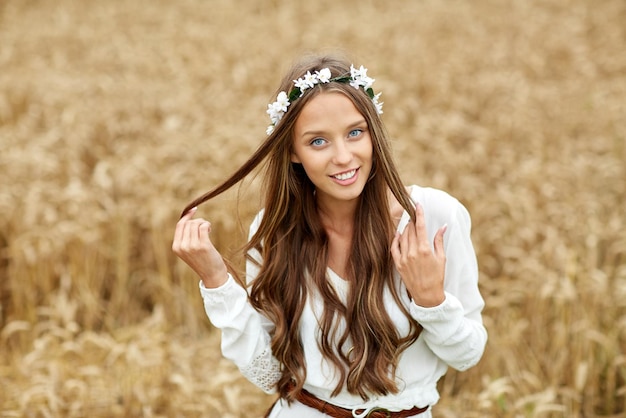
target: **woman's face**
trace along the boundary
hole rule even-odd
[[[357,109],[349,98],[339,92],[323,92],[311,99],[303,108],[295,123],[291,161],[302,165],[308,177],[316,187],[316,195],[319,203],[334,204],[358,199],[369,177],[372,167],[372,143],[366,119]]]

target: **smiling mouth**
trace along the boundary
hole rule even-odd
[[[352,178],[356,175],[357,169],[354,169],[349,171],[331,176],[332,177],[338,180],[343,181],[348,180]]]

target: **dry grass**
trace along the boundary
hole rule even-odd
[[[233,2],[226,0],[137,1],[3,0],[0,9],[0,417],[258,417],[271,400],[249,384],[219,355],[219,339],[204,317],[194,276],[169,253],[170,239],[178,211],[191,198],[211,187],[241,163],[262,139],[267,122],[264,110],[285,67],[302,51],[344,48],[369,68],[383,94],[386,119],[405,181],[443,188],[460,198],[472,212],[490,340],[483,361],[468,373],[450,373],[441,384],[443,398],[436,410],[439,417],[617,417],[626,414],[626,24],[626,4],[623,0],[497,1],[452,2],[439,0],[277,2],[269,0]],[[242,243],[244,227],[257,209],[256,183],[244,186],[242,203],[237,209],[235,191],[201,209],[215,224],[215,239],[225,253]]]

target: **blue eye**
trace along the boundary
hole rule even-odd
[[[360,129],[354,129],[352,130],[351,130],[348,136],[351,137],[355,137],[359,136],[362,132],[362,130]]]
[[[310,144],[314,146],[321,146],[325,144],[325,140],[321,138],[316,138],[312,140]]]

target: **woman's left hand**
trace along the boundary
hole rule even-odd
[[[409,222],[402,234],[396,233],[391,246],[391,253],[396,267],[415,304],[424,307],[433,307],[439,305],[445,300],[444,285],[444,278],[446,257],[444,250],[443,239],[447,226],[445,225],[438,230],[434,237],[434,252],[431,248],[426,230],[422,205],[416,204],[416,223]]]

